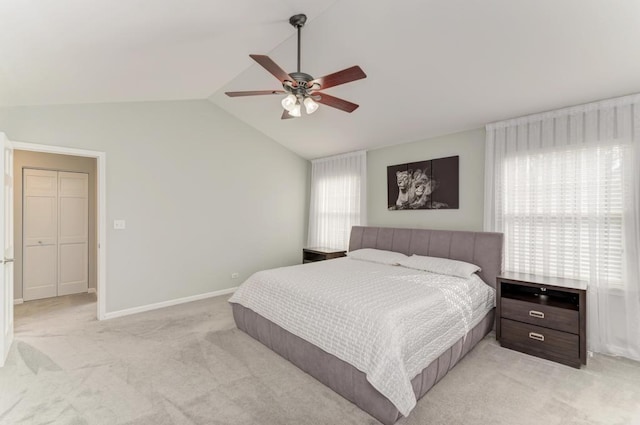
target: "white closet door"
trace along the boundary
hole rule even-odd
[[[59,172],[58,179],[59,224],[58,263],[58,296],[83,292],[87,292],[88,288],[88,175],[83,173]]]
[[[55,171],[35,170],[24,169],[24,183],[23,206],[24,210],[23,225],[23,297],[24,301],[57,296],[57,244],[58,222],[57,187],[58,173]]]

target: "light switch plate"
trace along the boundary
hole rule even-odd
[[[126,228],[126,225],[125,220],[114,220],[113,224],[113,228],[117,230],[122,230]]]

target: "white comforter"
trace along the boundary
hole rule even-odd
[[[424,272],[397,266],[391,266],[345,258],[257,272],[241,285],[230,300],[252,310],[283,328],[350,364],[366,374],[367,380],[396,406],[400,413],[407,416],[417,403],[410,380],[475,326],[494,305],[494,291],[477,276],[467,279]]]

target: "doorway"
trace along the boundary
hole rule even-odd
[[[0,185],[0,199],[3,199],[3,208],[0,208],[0,254],[4,254],[0,259],[0,365],[1,368],[4,364],[13,340],[14,329],[14,297],[13,293],[14,285],[13,273],[14,269],[14,229],[13,222],[14,190],[13,155],[15,149],[32,152],[39,152],[95,158],[96,162],[96,200],[97,222],[96,230],[97,262],[96,266],[97,272],[97,320],[106,320],[106,299],[107,295],[106,278],[106,153],[104,152],[12,141],[8,140],[5,134],[0,131],[0,173],[3,177],[4,184]]]
[[[89,227],[88,237],[89,251],[89,260],[93,255],[94,261],[89,261],[88,274],[88,293],[95,292],[97,297],[97,310],[96,315],[99,321],[105,319],[106,307],[106,245],[105,241],[106,227],[106,193],[105,189],[106,177],[106,154],[103,152],[28,143],[13,141],[12,145],[15,153],[36,154],[36,153],[51,154],[58,156],[75,158],[76,161],[89,160],[93,163],[93,180],[89,179],[89,188],[93,188],[93,193],[89,193],[89,200],[93,195],[93,203],[89,201],[89,216],[93,215],[95,219],[94,227]],[[56,168],[65,172],[79,170],[70,166],[54,167],[40,163],[32,163],[33,168],[42,168],[47,169]],[[14,161],[16,181],[18,175],[22,176],[22,170],[17,168],[22,164]],[[14,207],[17,202],[22,203],[22,193],[19,198],[16,193],[14,197]],[[17,244],[16,255],[18,250],[22,251],[22,244]],[[15,181],[16,189],[22,186],[21,182]],[[18,296],[13,296],[17,303],[21,302]],[[15,279],[21,286],[23,275],[20,279]],[[22,232],[22,224],[17,231]],[[16,267],[16,270],[21,270],[21,267]],[[15,215],[16,219],[22,215]]]

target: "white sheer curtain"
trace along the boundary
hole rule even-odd
[[[505,232],[505,270],[585,280],[589,283],[587,313],[589,350],[640,360],[640,94],[623,97],[487,125],[485,192],[485,230]]]
[[[366,224],[366,151],[361,151],[352,153],[315,160],[312,161],[308,247],[325,247],[339,249],[348,249],[350,231],[352,226]]]

